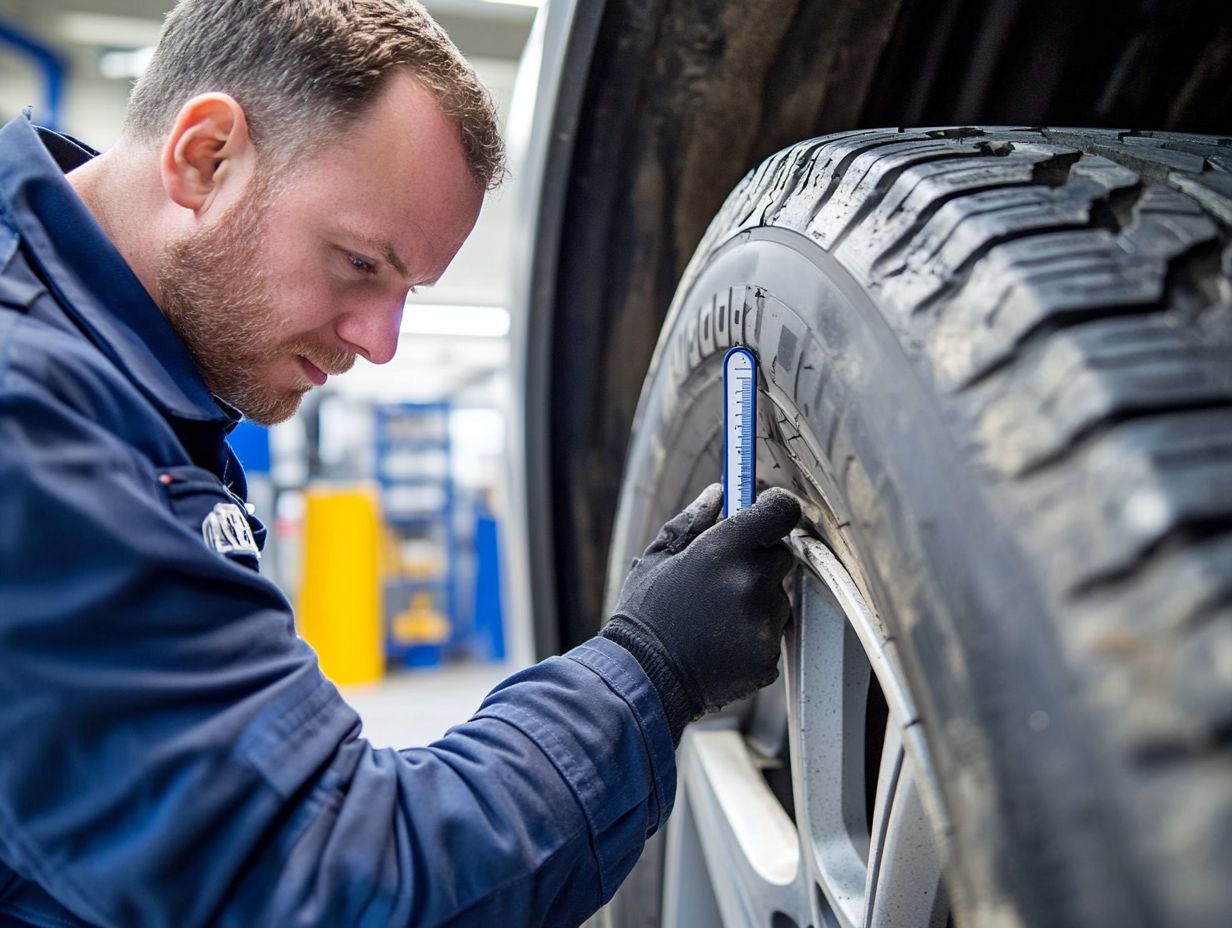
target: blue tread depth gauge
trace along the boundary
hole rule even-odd
[[[757,358],[749,348],[735,346],[725,354],[723,366],[724,398],[724,442],[723,513],[725,517],[752,505],[755,492],[756,436]]]

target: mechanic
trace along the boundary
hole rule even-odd
[[[104,155],[19,117],[0,130],[0,767],[0,922],[46,926],[579,924],[611,896],[673,805],[675,747],[686,723],[773,680],[788,604],[781,585],[792,558],[780,541],[800,517],[794,497],[770,490],[751,508],[722,521],[717,484],[669,522],[630,572],[614,615],[589,643],[516,674],[492,691],[474,717],[426,749],[376,751],[294,627],[290,604],[256,568],[265,530],[244,511],[245,479],[225,436],[242,415],[267,425],[291,416],[304,393],[363,357],[380,364],[393,357],[406,291],[438,279],[473,226],[485,193],[504,172],[492,105],[469,67],[421,7],[408,0],[185,0],[170,13],[150,69],[135,88],[120,142]]]

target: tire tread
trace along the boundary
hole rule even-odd
[[[966,432],[972,466],[1020,525],[1020,544],[1058,619],[1055,633],[1078,691],[1122,767],[1140,833],[1163,832],[1144,853],[1169,924],[1208,924],[1232,899],[1217,866],[1193,867],[1195,847],[1215,862],[1232,858],[1232,489],[1232,139],[1110,130],[957,128],[864,131],[799,144],[750,174],[714,220],[691,268],[721,242],[748,228],[772,224],[807,236],[840,260],[873,296],[921,375]],[[783,445],[791,454],[812,455],[783,422]],[[1195,816],[1179,805],[1185,797],[1208,814]],[[1188,830],[1173,834],[1172,816]]]

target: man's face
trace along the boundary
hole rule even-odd
[[[285,178],[258,174],[219,218],[167,246],[158,282],[161,307],[188,347],[211,391],[259,423],[272,424],[292,416],[306,391],[349,369],[358,355],[380,364],[394,357],[403,306],[409,290],[439,278],[474,225],[482,199],[469,174],[457,133],[440,113],[428,92],[407,75],[392,75],[374,103],[338,141],[316,149]]]

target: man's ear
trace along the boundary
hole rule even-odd
[[[255,159],[244,111],[235,99],[224,93],[210,93],[191,98],[181,109],[171,132],[163,146],[160,161],[161,178],[168,197],[179,206],[197,212],[207,209],[215,200],[224,184],[242,184],[251,172]]]

